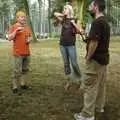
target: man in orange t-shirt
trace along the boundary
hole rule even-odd
[[[30,55],[29,42],[30,44],[31,31],[29,27],[28,25],[27,27],[26,20],[26,16],[24,12],[20,11],[19,10],[16,14],[16,21],[17,21],[14,25],[13,24],[10,28],[8,32],[8,39],[9,41],[13,41],[13,52],[14,64],[14,68],[12,78],[12,82],[13,88],[12,86],[13,93],[17,93],[18,91],[18,86],[17,81],[20,80],[20,87],[23,89],[27,89],[28,87],[26,79],[27,81],[27,74],[29,70]]]

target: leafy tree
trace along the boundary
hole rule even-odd
[[[2,32],[4,37],[6,30],[7,29],[10,22],[9,21],[10,11],[9,13],[10,9],[10,5],[7,3],[9,3],[8,0],[4,1],[5,0],[0,0],[0,23],[1,21],[0,27],[0,31],[2,35]],[[2,37],[2,36],[1,35],[1,37]]]

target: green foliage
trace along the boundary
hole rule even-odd
[[[0,15],[4,15],[9,14],[10,9],[10,5],[8,4],[8,0],[0,0]]]
[[[25,7],[23,0],[13,0],[16,5],[18,10],[20,9],[24,9]]]
[[[62,12],[63,8],[65,4],[66,0],[55,0],[53,1],[53,5],[52,8],[53,6],[52,11],[50,17],[51,18],[55,17],[53,16],[55,15],[53,15],[55,11],[60,12]]]
[[[120,8],[120,0],[110,0],[114,3],[116,3]]]
[[[120,19],[120,7],[119,9],[120,5],[120,1],[118,0],[110,0],[108,1],[107,2],[107,17],[110,22],[114,24],[117,24],[117,20]]]

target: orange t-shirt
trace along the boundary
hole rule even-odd
[[[14,56],[19,55],[29,55],[30,53],[29,44],[26,44],[25,37],[28,36],[30,37],[31,36],[31,32],[30,28],[26,25],[25,24],[24,29],[22,32],[18,31],[17,32],[15,38],[13,40],[13,54]],[[18,26],[19,28],[18,24],[15,24],[11,26],[9,30],[9,33],[11,33],[15,31]]]

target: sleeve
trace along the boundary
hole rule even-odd
[[[89,40],[93,40],[97,41],[95,40],[99,41],[100,39],[100,35],[101,37],[100,32],[101,34],[100,30],[101,26],[100,28],[100,23],[96,22],[93,22],[91,26],[91,28],[88,38]]]

